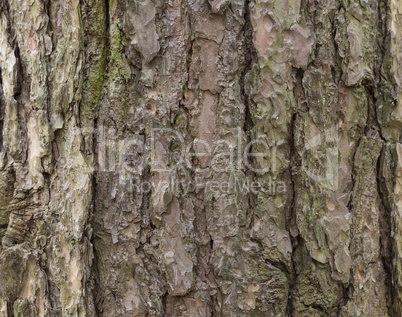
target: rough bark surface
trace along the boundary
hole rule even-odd
[[[0,317],[72,316],[192,316],[402,316],[402,0],[170,0],[0,0]],[[182,163],[182,153],[193,154],[190,159]]]

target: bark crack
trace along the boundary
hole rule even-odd
[[[254,128],[254,124],[250,108],[252,102],[250,99],[246,90],[246,77],[252,68],[256,60],[257,56],[256,50],[253,43],[253,28],[251,23],[250,10],[249,6],[251,1],[246,0],[245,5],[243,33],[244,41],[243,45],[244,63],[244,67],[240,76],[239,82],[241,91],[241,96],[243,100],[244,104],[244,116],[243,131],[246,137],[247,144],[252,141],[252,135]],[[249,224],[250,230],[253,225],[253,219],[254,201],[252,193],[248,193],[248,197],[247,200],[250,220]],[[246,177],[248,176],[252,179],[256,178],[254,173],[248,170],[246,172]],[[253,162],[248,162],[246,163],[250,164]]]

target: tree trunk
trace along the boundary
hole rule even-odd
[[[277,1],[201,0],[0,0],[0,299],[0,316],[108,316],[402,316],[402,1],[398,0],[373,0],[359,1],[327,0]]]

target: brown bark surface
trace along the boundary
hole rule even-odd
[[[285,316],[402,316],[402,0],[195,0],[0,0],[0,317],[74,316],[101,317],[136,316],[198,317]]]

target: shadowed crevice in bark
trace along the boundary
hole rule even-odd
[[[288,223],[287,229],[290,233],[292,245],[292,270],[289,285],[289,295],[287,303],[286,316],[288,317],[292,317],[294,312],[293,301],[293,293],[297,278],[297,274],[296,265],[297,261],[296,254],[296,249],[303,247],[302,239],[298,232],[296,221],[296,210],[295,206],[296,202],[296,186],[294,178],[297,177],[297,174],[300,167],[297,157],[294,137],[296,128],[295,123],[297,119],[297,112],[293,114],[291,124],[291,136],[289,141],[291,145],[291,153],[296,154],[291,156],[291,162],[289,170],[292,184],[292,189],[291,216]],[[301,69],[296,70],[296,77],[295,94],[297,102],[299,108],[305,101],[304,89],[302,85],[303,73]]]
[[[387,298],[390,317],[395,313],[394,308],[397,292],[393,284],[393,275],[394,269],[393,260],[394,256],[393,251],[394,246],[393,239],[389,238],[392,236],[392,224],[393,220],[392,213],[392,203],[389,199],[390,195],[386,177],[388,170],[393,171],[390,173],[396,173],[396,167],[394,164],[396,156],[393,152],[392,146],[388,143],[384,143],[381,153],[377,163],[377,186],[380,199],[379,198],[380,218],[380,228],[381,254],[385,270],[387,275],[386,282],[388,287],[389,295]],[[391,166],[384,166],[384,164],[391,164]],[[388,156],[391,155],[392,159],[390,161]],[[391,185],[394,187],[395,183]]]
[[[249,144],[253,138],[253,134],[254,124],[250,108],[252,101],[247,94],[245,86],[246,77],[252,68],[257,58],[256,50],[253,43],[253,29],[251,24],[250,11],[250,1],[245,1],[243,36],[244,43],[243,44],[243,50],[244,66],[240,78],[240,84],[241,94],[245,107],[243,130],[246,137],[246,144]],[[255,198],[250,192],[247,197],[249,210],[248,211],[249,225],[250,231],[253,225],[253,221]],[[246,174],[250,179],[254,180],[255,176],[253,172],[248,170]],[[248,164],[254,164],[247,154]],[[249,148],[250,152],[252,152],[252,148]]]
[[[3,124],[4,120],[5,110],[6,105],[5,104],[5,100],[3,91],[2,82],[1,69],[0,72],[0,151],[4,150],[3,149]]]

